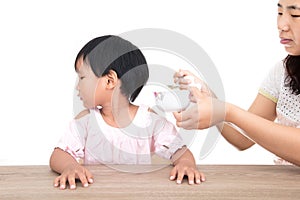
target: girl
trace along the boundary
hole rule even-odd
[[[216,125],[218,126],[226,140],[241,150],[247,149],[256,143],[280,157],[274,161],[278,164],[292,163],[300,166],[300,95],[300,0],[280,0],[278,4],[278,26],[280,41],[284,46],[289,55],[282,61],[277,64],[271,71],[262,84],[258,94],[248,111],[246,111],[232,104],[219,101],[206,87],[201,91],[195,88],[191,89],[193,95],[192,100],[198,103],[192,108],[181,113],[174,113],[178,126],[190,129],[201,129]],[[180,76],[191,75],[189,71],[180,71],[174,75],[176,81]],[[182,86],[189,84],[181,79]],[[273,122],[277,118],[277,123]]]
[[[165,119],[160,117],[145,106],[137,106],[131,103],[135,100],[141,90],[148,80],[149,75],[147,63],[141,51],[135,46],[129,42],[117,36],[102,36],[94,39],[87,43],[79,52],[75,61],[75,69],[79,77],[79,81],[77,87],[78,95],[87,109],[78,114],[70,124],[69,129],[61,139],[51,155],[50,162],[50,166],[52,170],[60,174],[54,181],[54,186],[64,190],[68,181],[71,189],[76,189],[75,179],[79,179],[85,188],[89,183],[93,183],[93,177],[90,171],[80,164],[151,164],[151,153],[155,153],[164,158],[171,159],[174,167],[170,174],[170,179],[173,180],[177,179],[177,183],[181,183],[184,175],[188,176],[189,184],[199,183],[204,180],[204,175],[197,170],[194,158],[190,151],[185,147],[181,138],[173,125]]]

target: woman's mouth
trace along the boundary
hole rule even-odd
[[[284,38],[281,38],[280,41],[281,44],[285,45],[289,45],[293,40]]]

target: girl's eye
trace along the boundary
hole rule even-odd
[[[296,18],[300,17],[300,15],[290,15],[295,18]]]
[[[278,15],[282,15],[282,13],[280,12],[278,12]]]
[[[86,77],[80,77],[80,80],[82,80]]]

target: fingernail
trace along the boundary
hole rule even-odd
[[[197,181],[196,179],[196,183],[199,184],[202,182],[198,179]]]
[[[181,181],[179,180],[176,181],[177,184],[181,184]]]
[[[191,185],[194,184],[194,181],[189,181],[190,186]]]
[[[93,183],[93,179],[89,179],[89,182],[92,183]]]
[[[58,187],[58,184],[56,183],[55,182],[54,187]]]
[[[71,189],[75,189],[77,187],[75,185],[71,185],[70,188]]]
[[[82,186],[87,187],[88,187],[88,183],[86,183]]]
[[[61,189],[65,189],[65,185],[61,185],[60,188]]]
[[[175,177],[174,176],[170,176],[170,180],[174,180]]]
[[[204,182],[205,180],[205,178],[201,178],[201,181]]]

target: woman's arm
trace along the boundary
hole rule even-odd
[[[246,111],[234,105],[218,100],[213,93],[208,87],[205,87],[205,91],[194,88],[190,88],[192,95],[192,99],[196,104],[184,111],[177,113],[176,111],[174,114],[177,126],[189,129],[203,129],[214,125],[218,125],[225,139],[238,148],[242,150],[251,147],[255,142],[271,152],[284,159],[290,162],[300,166],[300,129],[281,125],[274,122],[276,115],[276,103],[275,103],[259,93],[248,111]],[[194,75],[187,71],[182,70],[174,75],[175,82],[180,77],[187,75]],[[231,123],[243,130],[243,134],[231,126],[227,122]],[[188,83],[179,81],[179,84],[184,85],[188,85]]]
[[[230,143],[240,150],[244,150],[249,148],[250,147],[254,144],[255,144],[251,139],[247,137],[247,132],[246,134],[243,130],[241,131],[239,130],[235,127],[230,124],[225,122],[218,125],[217,126],[220,131],[225,139]],[[276,117],[276,103],[275,103],[269,99],[260,94],[258,94],[248,111],[254,114],[270,121],[274,121]]]
[[[204,82],[196,76],[187,70],[181,70],[174,74],[174,82],[179,84],[182,89],[191,89],[191,101],[196,102],[203,94],[217,99],[217,98],[213,91],[207,86],[205,82]],[[217,127],[222,134],[225,139],[239,150],[244,150],[250,147],[255,144],[252,140],[243,134],[244,131],[229,123],[222,122],[219,124],[217,124]],[[275,121],[276,116],[275,108],[276,110],[276,104],[272,101],[259,94],[254,101],[248,111],[271,121]],[[179,79],[185,76],[193,76],[196,83],[200,83],[202,86],[201,91],[194,89],[189,88],[189,80],[185,79]],[[225,104],[220,104],[219,111],[224,110],[225,113]],[[216,108],[211,109],[216,111]],[[219,113],[218,115],[223,116]],[[225,115],[223,118],[223,122]]]
[[[275,118],[275,103],[263,96],[259,94],[254,102],[248,112],[236,106],[229,103],[225,103],[217,99],[211,97],[196,89],[192,89],[194,99],[197,99],[196,104],[192,107],[180,113],[174,113],[177,123],[176,121],[177,126],[189,129],[204,129],[222,122],[229,122],[235,125],[244,131],[244,134],[248,137],[239,136],[235,130],[231,129],[226,125],[222,133],[226,139],[239,148],[244,149],[252,145],[251,140],[278,156],[288,161],[297,165],[300,165],[300,129],[277,124],[273,121]],[[244,138],[252,138],[248,141]]]
[[[261,146],[280,157],[290,162],[300,166],[300,129],[295,128],[281,125],[274,123],[274,122],[252,113],[244,110],[234,105],[227,103],[226,106],[226,116],[225,120],[234,124],[244,130],[247,136]]]

